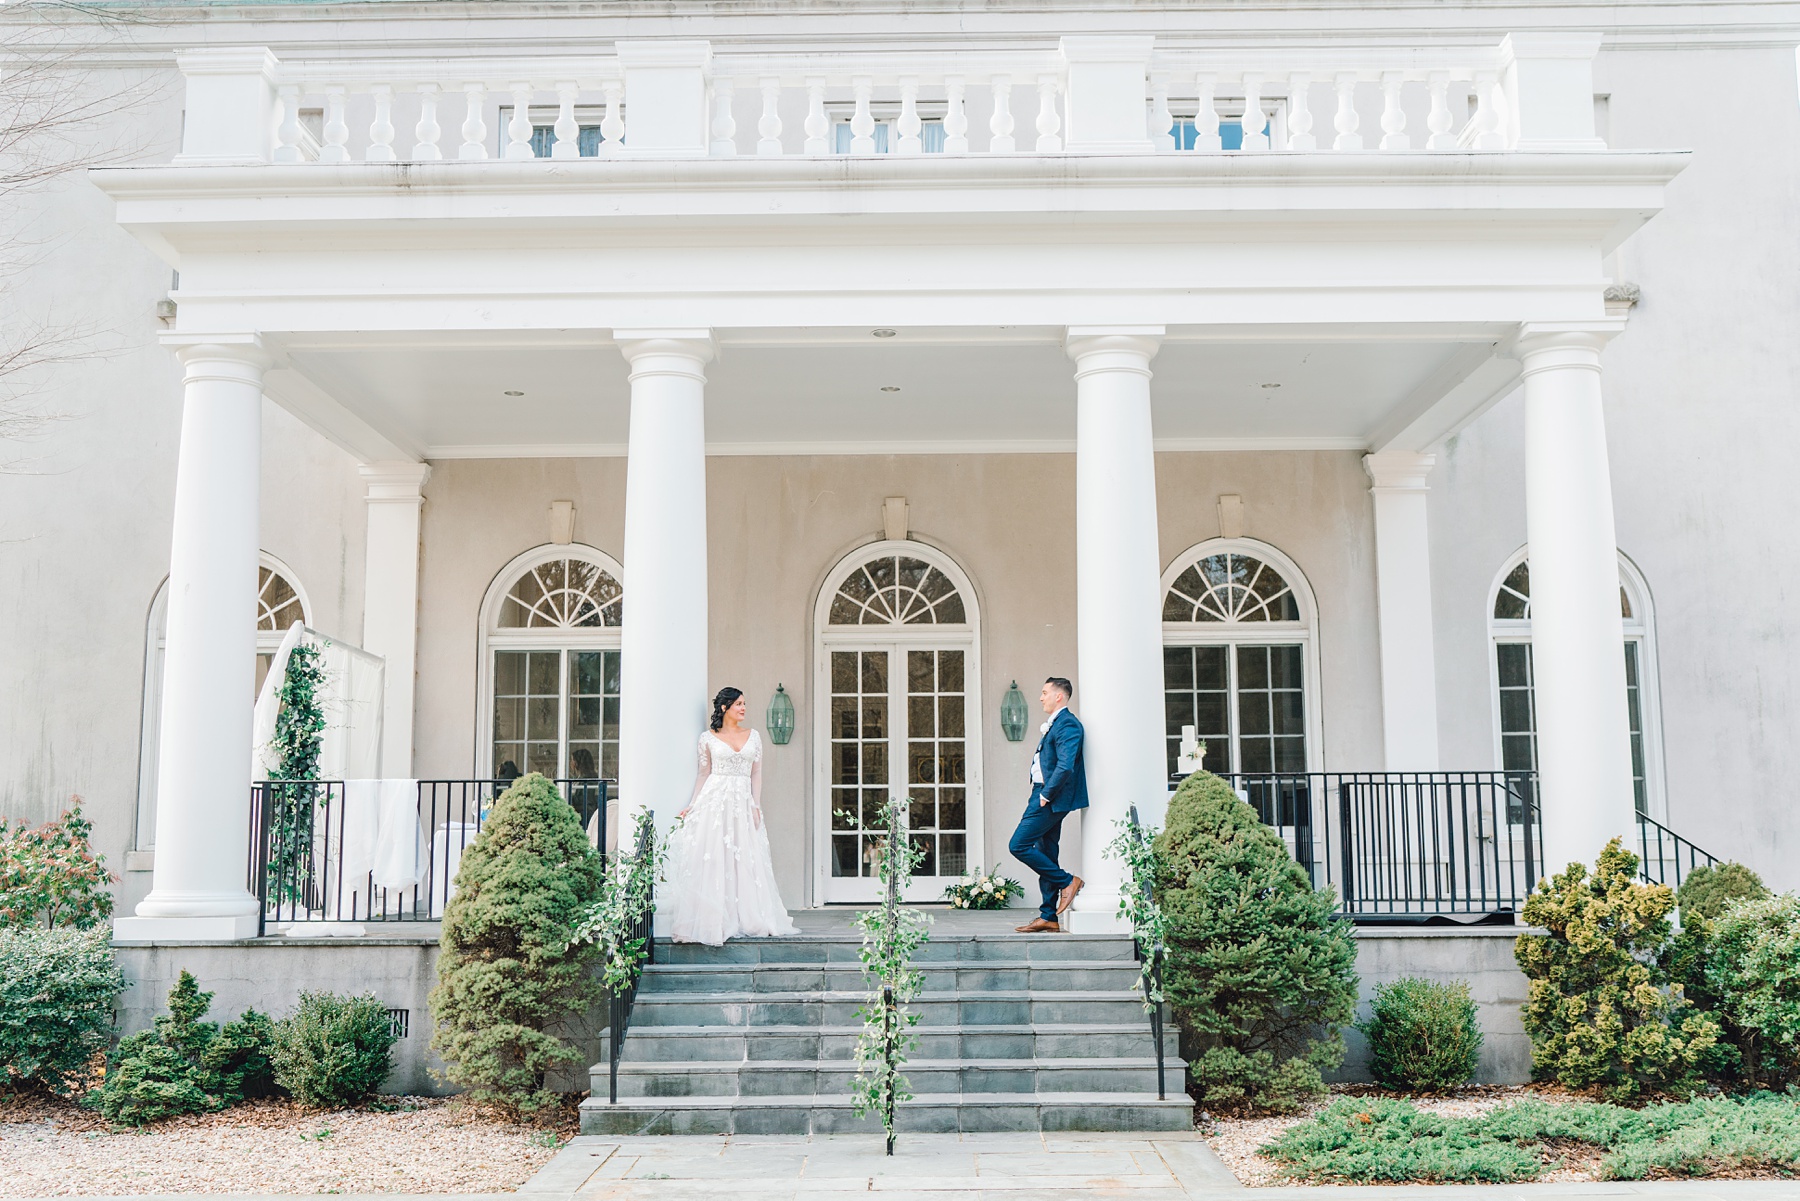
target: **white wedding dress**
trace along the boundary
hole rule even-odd
[[[769,840],[760,809],[762,747],[759,734],[752,730],[741,751],[734,749],[710,729],[701,735],[698,747],[698,776],[688,812],[669,837],[666,871],[668,901],[660,906],[666,912],[672,940],[717,946],[737,936],[763,937],[798,933],[779,895],[773,872]]]

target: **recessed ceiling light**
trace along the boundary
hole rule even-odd
[[[1279,383],[1262,383],[1261,388],[1265,390],[1270,390],[1279,389],[1282,385]]]
[[[880,390],[887,393],[898,393],[901,389],[896,386],[882,386]]]
[[[896,336],[897,331],[890,328],[878,328],[871,331],[872,336],[879,338],[891,338]]]
[[[503,394],[509,397],[522,397],[525,392],[518,390],[506,390]]]

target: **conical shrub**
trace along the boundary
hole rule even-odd
[[[1184,781],[1170,801],[1166,829],[1155,839],[1159,863],[1158,895],[1170,928],[1165,992],[1183,1029],[1194,1097],[1207,1108],[1288,1111],[1325,1092],[1321,1073],[1341,1063],[1345,1052],[1340,1028],[1352,1019],[1358,989],[1351,923],[1334,918],[1335,900],[1330,892],[1316,889],[1277,835],[1217,776],[1198,772]]]
[[[602,997],[594,971],[595,945],[568,945],[576,916],[600,895],[603,861],[589,844],[575,811],[543,775],[535,773],[519,778],[496,802],[479,835],[461,857],[454,896],[444,910],[437,984],[429,998],[435,1025],[432,1046],[446,1062],[444,1078],[469,1090],[471,1097],[528,1112],[557,1101],[548,1084],[551,1072],[580,1063],[579,1050],[569,1037],[573,1026]]]

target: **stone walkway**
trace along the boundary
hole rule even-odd
[[[1368,1201],[1411,1201],[1442,1197],[1508,1201],[1514,1198],[1643,1197],[1667,1201],[1753,1201],[1800,1198],[1800,1181],[1676,1182],[1529,1185],[1243,1188],[1198,1135],[1002,1134],[903,1135],[892,1158],[885,1157],[879,1136],[851,1135],[802,1137],[748,1136],[616,1138],[577,1137],[521,1191],[541,1199],[573,1197],[575,1201],[822,1201],[851,1194],[873,1194],[890,1201],[1065,1201],[1106,1196],[1142,1201],[1292,1201],[1302,1198],[1364,1198]]]

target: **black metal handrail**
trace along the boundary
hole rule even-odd
[[[1543,861],[1541,824],[1537,813],[1531,772],[1395,772],[1220,773],[1279,835],[1316,885],[1336,888],[1341,914],[1361,923],[1513,920],[1536,883]]]
[[[618,1100],[618,1076],[625,1037],[629,1027],[641,973],[641,965],[622,994],[616,993],[609,997],[609,1100],[615,1105]],[[630,932],[630,938],[642,940],[645,952],[644,964],[654,964],[655,943],[654,939],[655,877],[652,872],[648,885],[647,903],[644,911],[635,917]],[[640,863],[653,854],[654,825],[653,821],[640,828],[635,849]]]
[[[1149,969],[1143,973],[1145,985],[1145,1001],[1149,1009],[1156,1063],[1158,1100],[1166,1100],[1166,1071],[1164,1037],[1164,1007],[1162,1002],[1153,999],[1161,992],[1163,966],[1167,951],[1161,944],[1147,949],[1133,931],[1134,958],[1141,964],[1149,957]],[[1129,827],[1133,838],[1142,840],[1145,836],[1135,804],[1128,808]],[[1154,900],[1153,886],[1148,880],[1142,884],[1143,895],[1146,900]]]
[[[462,854],[478,834],[492,803],[512,780],[419,780],[416,790],[417,841],[409,854],[405,836],[378,838],[382,817],[377,806],[347,806],[344,781],[258,781],[251,786],[251,847],[248,885],[259,901],[258,936],[265,934],[268,925],[340,922],[418,923],[439,921],[455,887],[454,880]],[[612,780],[577,778],[553,782],[574,809],[598,853],[606,856]],[[379,883],[391,868],[415,881],[409,887],[387,887]],[[376,864],[377,853],[398,858],[398,863]]]
[[[1716,866],[1719,859],[1646,815],[1640,813],[1637,817],[1640,857],[1640,876],[1649,883],[1662,884],[1678,889],[1687,875],[1698,868]]]

